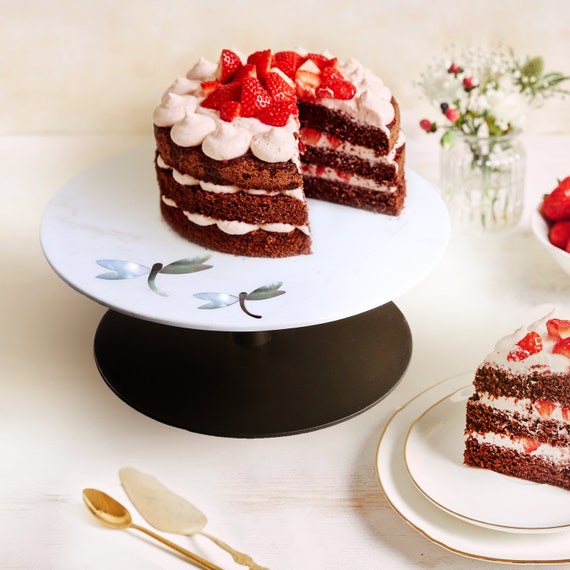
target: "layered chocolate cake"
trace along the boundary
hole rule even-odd
[[[466,465],[488,469],[507,475],[539,483],[544,483],[570,490],[570,320],[557,319],[551,314],[542,319],[499,340],[493,352],[489,354],[476,371],[474,381],[474,393],[467,402],[464,459]]]
[[[207,248],[237,255],[279,257],[311,253],[309,214],[305,196],[396,216],[403,208],[406,191],[404,172],[405,141],[401,132],[398,105],[381,80],[354,60],[343,63],[330,54],[314,54],[299,50],[273,53],[266,49],[246,56],[231,50],[222,50],[219,62],[211,63],[203,58],[167,89],[153,114],[156,145],[156,169],[161,198],[162,215],[172,228],[185,237]]]

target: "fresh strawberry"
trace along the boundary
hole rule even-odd
[[[239,101],[241,96],[242,86],[238,83],[232,82],[221,86],[216,90],[212,92],[202,101],[201,105],[206,108],[219,110],[221,108],[222,104],[228,101]]]
[[[294,102],[296,97],[296,90],[293,83],[293,86],[289,79],[281,70],[277,69],[276,71],[270,71],[267,73],[265,82],[267,90],[275,101],[283,101]]]
[[[321,132],[315,129],[307,127],[302,128],[300,133],[303,140],[306,144],[314,146],[318,143],[321,137]]]
[[[537,449],[540,445],[539,441],[533,438],[522,438],[521,437],[520,442],[522,444],[523,448],[526,453],[531,453]]]
[[[220,118],[225,121],[230,122],[237,118],[241,115],[241,105],[238,101],[229,100],[224,102],[220,105],[219,112]]]
[[[351,174],[343,171],[337,170],[336,173],[339,179],[346,183],[348,183],[350,180],[352,176]]]
[[[234,52],[227,49],[223,49],[219,61],[217,71],[217,79],[222,83],[226,83],[231,80],[236,71],[242,66],[242,62],[239,56]]]
[[[549,319],[546,323],[546,327],[549,334],[551,336],[558,339],[564,339],[570,337],[570,320],[558,319]]]
[[[531,354],[535,354],[540,352],[543,348],[541,335],[534,331],[530,331],[527,335],[516,344]]]
[[[565,219],[554,222],[550,228],[548,236],[551,243],[557,247],[562,249],[566,249],[570,238],[570,219]]]
[[[536,331],[531,331],[520,340],[516,344],[515,348],[508,353],[507,359],[511,361],[518,361],[526,359],[526,358],[541,351],[543,347],[540,335]]]
[[[331,148],[336,149],[342,144],[342,141],[333,135],[327,134],[327,138],[328,142],[331,147]]]
[[[248,77],[242,82],[241,105],[241,117],[255,117],[261,109],[271,104],[272,100],[269,94],[258,79]]]
[[[545,196],[541,206],[541,213],[548,221],[556,221],[568,218],[570,218],[570,176],[562,180],[554,190],[549,194]]]
[[[304,99],[310,100],[314,99],[316,90],[320,84],[320,74],[316,73],[313,71],[306,69],[305,70],[302,65],[297,71],[295,75],[295,81],[297,88],[297,97]]]
[[[349,100],[353,98],[356,93],[356,87],[350,82],[346,80],[333,78],[322,82],[316,91],[316,96],[322,98],[326,97],[344,100]]]
[[[561,407],[561,411],[562,419],[566,421],[570,421],[570,408],[568,407]]]
[[[294,78],[296,70],[298,69],[303,62],[302,56],[296,52],[292,51],[282,51],[274,54],[272,60],[272,66],[279,68],[290,78]]]
[[[267,74],[271,66],[272,58],[271,50],[267,49],[265,50],[257,51],[250,55],[247,59],[247,63],[251,63],[255,65],[257,71],[257,75],[260,81],[264,82]]]
[[[269,105],[259,110],[257,116],[260,121],[265,124],[278,127],[286,125],[291,115],[297,113],[295,104],[289,101],[283,101],[273,100]]]
[[[541,399],[536,401],[533,405],[542,418],[550,418],[556,407],[556,405],[548,400],[543,400]]]
[[[558,341],[553,348],[552,352],[556,354],[560,354],[570,358],[570,338],[565,338]]]
[[[330,80],[343,80],[345,79],[343,75],[339,68],[333,65],[329,65],[323,69],[322,68],[321,74],[322,82],[325,83]]]
[[[320,70],[322,70],[330,63],[330,59],[325,56],[321,54],[311,53],[309,53],[305,59],[306,60],[310,60],[314,62]]]
[[[257,79],[257,69],[255,65],[251,63],[246,63],[238,69],[235,73],[233,77],[234,82],[242,83],[244,79],[248,77],[252,77]]]
[[[201,83],[201,88],[204,94],[208,95],[217,90],[222,84],[218,81],[213,80],[211,81],[205,81]]]

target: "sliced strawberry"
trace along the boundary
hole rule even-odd
[[[247,60],[247,63],[251,63],[255,65],[257,70],[257,75],[260,81],[264,82],[266,77],[267,73],[271,67],[272,57],[271,50],[267,49],[265,50],[257,51],[250,55]]]
[[[257,78],[257,69],[255,65],[251,63],[246,63],[238,69],[235,73],[233,77],[233,81],[235,82],[242,83],[245,78],[250,77]]]
[[[349,100],[353,98],[356,93],[356,87],[348,80],[332,78],[322,82],[316,91],[316,96],[320,98],[331,98],[343,100]]]
[[[273,100],[269,105],[259,110],[257,116],[260,121],[265,124],[278,127],[286,125],[291,115],[296,113],[296,105],[288,101],[283,101]]]
[[[296,52],[292,51],[282,51],[274,54],[272,60],[272,66],[279,68],[290,78],[294,78],[296,70],[298,69],[303,62],[302,56]]]
[[[570,320],[556,319],[549,319],[546,323],[546,327],[549,334],[551,336],[558,339],[562,339],[570,337]]]
[[[530,331],[527,335],[516,344],[531,354],[535,354],[540,352],[543,348],[541,335],[534,331]]]
[[[218,81],[212,80],[210,81],[205,81],[201,83],[201,88],[205,95],[208,95],[217,90],[222,84]]]
[[[570,177],[567,177],[559,183],[557,187],[549,194],[545,196],[541,206],[541,213],[548,221],[556,221],[568,218],[570,218]]]
[[[562,407],[561,409],[561,413],[563,420],[568,421],[570,421],[570,408],[566,407]]]
[[[295,82],[297,86],[297,97],[302,99],[311,100],[315,98],[315,93],[320,84],[320,75],[311,71],[302,68],[302,67],[297,70],[295,77]]]
[[[553,223],[549,230],[548,236],[551,243],[557,247],[563,249],[567,249],[567,246],[570,239],[570,219],[563,219]]]
[[[516,361],[524,360],[533,354],[535,354],[541,351],[543,347],[540,335],[536,331],[531,331],[520,340],[516,344],[515,348],[508,353],[507,360]]]
[[[533,438],[522,438],[521,437],[520,442],[522,444],[523,448],[526,453],[531,453],[537,449],[540,445],[539,441]]]
[[[345,79],[340,70],[340,68],[333,65],[329,65],[323,69],[322,68],[321,75],[323,83],[325,83],[330,80],[343,80]]]
[[[560,354],[570,358],[570,338],[565,338],[558,341],[553,348],[552,352],[556,354]]]
[[[221,108],[222,104],[228,101],[239,101],[241,96],[242,86],[238,83],[232,82],[221,86],[216,90],[212,92],[202,101],[201,105],[206,108],[219,110]]]
[[[542,418],[550,418],[556,407],[555,404],[547,400],[540,399],[536,401],[533,405]]]
[[[255,117],[261,109],[270,105],[272,101],[272,99],[259,80],[250,77],[245,79],[241,85],[242,86],[241,101],[241,117]]]
[[[231,80],[236,71],[242,66],[242,62],[239,56],[231,50],[223,49],[219,61],[217,71],[217,79],[222,83],[226,83]]]
[[[289,78],[280,70],[275,71],[270,71],[267,73],[265,82],[267,90],[275,101],[283,101],[294,102],[296,98],[296,92],[295,87],[291,84]]]
[[[336,173],[339,179],[346,183],[348,183],[350,180],[352,176],[351,174],[346,172],[337,170]]]
[[[329,60],[326,69],[330,69],[340,71],[341,69],[341,65],[339,60],[335,57],[334,57],[330,59]]]
[[[230,122],[237,118],[241,115],[241,104],[236,101],[231,100],[223,102],[220,106],[219,113],[221,119],[225,121]]]
[[[321,132],[315,129],[307,127],[302,128],[300,133],[303,140],[306,144],[311,145],[317,145],[321,137]]]
[[[314,62],[320,70],[324,69],[330,62],[330,59],[325,56],[321,54],[311,53],[309,53],[305,59],[306,60],[310,60]]]
[[[328,134],[326,134],[328,142],[331,147],[331,148],[336,149],[342,144],[342,141],[338,138],[332,135]]]

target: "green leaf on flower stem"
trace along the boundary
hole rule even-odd
[[[454,140],[454,136],[455,138],[454,132],[450,130],[447,130],[442,136],[440,140],[440,145],[444,148],[448,149],[452,147]]]

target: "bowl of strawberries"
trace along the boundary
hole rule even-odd
[[[550,193],[545,195],[538,208],[532,213],[531,224],[534,234],[563,270],[570,275],[570,175],[557,183],[557,185]]]

